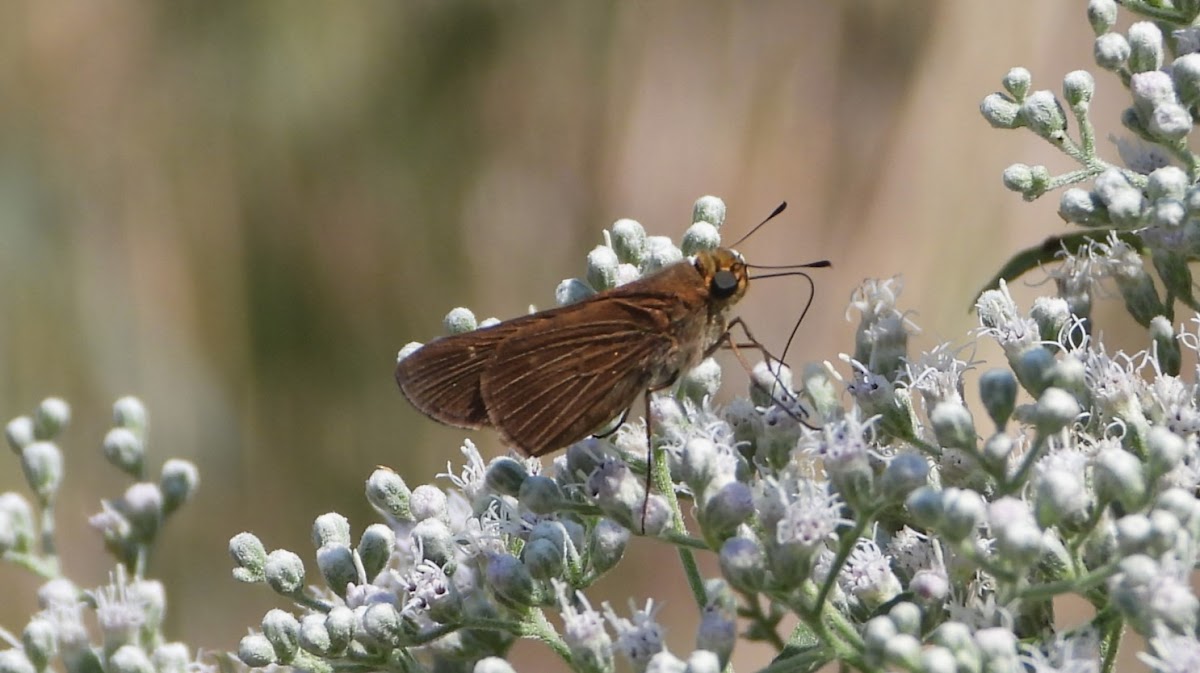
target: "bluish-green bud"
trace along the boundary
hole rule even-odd
[[[626,264],[639,265],[643,262],[645,256],[647,236],[644,227],[636,221],[629,219],[620,219],[611,226],[611,237],[612,247],[619,261]]]
[[[545,538],[541,538],[528,542],[522,549],[522,560],[530,575],[534,578],[542,580],[548,580],[562,575],[564,566],[564,556],[562,548],[557,546],[551,541]]]
[[[669,237],[661,236],[649,236],[646,240],[646,255],[643,267],[644,272],[649,273],[671,265],[683,259],[682,251],[674,245],[673,241]]]
[[[20,416],[9,421],[6,426],[5,433],[6,439],[11,449],[18,453],[22,448],[36,440],[33,419],[27,416]]]
[[[265,581],[265,567],[267,559],[267,553],[260,539],[252,533],[243,532],[234,536],[229,543],[229,552],[237,567],[233,571],[234,578],[241,582],[252,583]]]
[[[486,577],[487,585],[503,599],[514,606],[530,606],[533,598],[534,590],[533,578],[522,562],[512,555],[496,553],[488,557],[486,569]]]
[[[1148,21],[1143,21],[1132,24],[1127,33],[1131,52],[1129,58],[1129,68],[1132,73],[1140,73],[1160,70],[1163,66],[1164,52],[1164,42],[1162,32],[1155,23]]]
[[[24,496],[14,492],[6,492],[0,495],[0,556],[9,551],[26,552],[30,550],[36,531],[34,525],[33,511],[31,506]]]
[[[298,641],[300,624],[293,614],[280,609],[272,609],[265,614],[261,624],[263,635],[271,644],[274,649],[277,660],[284,663],[290,662],[295,656],[299,647]]]
[[[344,651],[349,645],[353,639],[358,621],[353,610],[345,606],[334,606],[325,616],[325,628],[329,638],[329,652],[338,653]]]
[[[1112,447],[1102,451],[1094,458],[1093,481],[1097,496],[1103,502],[1120,502],[1127,511],[1135,510],[1146,496],[1147,485],[1141,461],[1132,454],[1120,447]]]
[[[1131,54],[1131,48],[1129,43],[1122,34],[1111,32],[1099,36],[1095,39],[1093,47],[1093,55],[1097,65],[1106,70],[1116,71],[1124,67]]]
[[[0,673],[38,673],[33,664],[25,654],[19,649],[14,648],[0,651]]]
[[[1148,457],[1147,466],[1149,478],[1153,481],[1174,469],[1181,463],[1187,451],[1187,442],[1177,434],[1162,426],[1154,426],[1149,431],[1146,442]]]
[[[472,311],[464,307],[456,307],[447,313],[443,320],[443,328],[445,333],[449,335],[459,334],[474,331],[478,325],[476,317]]]
[[[168,515],[174,512],[194,494],[199,484],[199,472],[195,464],[190,461],[179,459],[170,459],[163,466],[159,484],[159,488],[163,497],[163,507],[164,515]]]
[[[979,524],[983,521],[986,514],[986,507],[981,497],[975,491],[967,489],[949,488],[943,491],[942,498],[943,511],[941,524],[938,529],[952,542],[958,542],[974,535]]]
[[[409,501],[409,507],[413,518],[418,521],[429,519],[448,520],[447,497],[443,490],[430,484],[422,484],[413,489]]]
[[[1052,469],[1043,474],[1035,481],[1035,513],[1038,524],[1043,527],[1049,527],[1064,522],[1070,523],[1075,522],[1086,513],[1088,502],[1088,495],[1080,476],[1063,469]]]
[[[28,484],[38,496],[41,502],[46,503],[52,500],[57,492],[63,477],[63,460],[61,452],[55,443],[44,441],[37,441],[24,446],[21,451],[21,464]]]
[[[1002,85],[1007,92],[1018,102],[1023,101],[1030,89],[1032,77],[1030,72],[1026,68],[1020,67],[1014,67],[1008,71],[1002,80]]]
[[[423,554],[423,558],[439,566],[443,566],[453,560],[456,547],[453,535],[448,527],[441,519],[429,518],[418,522],[411,530],[411,535],[414,541],[418,542]]]
[[[1111,222],[1106,208],[1093,192],[1079,188],[1071,188],[1064,191],[1060,198],[1058,213],[1065,221],[1084,226],[1100,226]]]
[[[1031,394],[1037,396],[1042,394],[1050,385],[1055,365],[1055,358],[1050,352],[1043,348],[1038,347],[1028,349],[1021,353],[1015,363],[1011,363],[1020,382]]]
[[[40,440],[48,440],[54,438],[68,425],[71,415],[70,408],[67,402],[58,397],[50,397],[43,400],[36,408],[33,416],[35,437]]]
[[[980,393],[982,401],[991,419],[999,430],[1005,427],[1014,410],[1018,385],[1016,379],[1008,369],[994,368],[982,374],[979,380]]]
[[[942,491],[929,486],[924,486],[913,491],[905,500],[905,506],[913,517],[915,523],[923,527],[932,528],[939,528],[942,522],[944,508]]]
[[[763,549],[756,540],[744,537],[731,537],[722,544],[719,555],[719,561],[722,575],[734,588],[749,593],[756,592],[762,588],[765,577],[766,564]]]
[[[594,571],[601,574],[613,568],[622,557],[632,533],[612,519],[601,518],[593,528],[588,539],[589,545],[589,561]]]
[[[697,199],[693,206],[692,218],[692,222],[707,222],[711,223],[718,228],[722,226],[725,220],[726,214],[726,206],[723,200],[715,196],[707,195]]]
[[[1034,424],[1040,434],[1053,434],[1065,427],[1078,416],[1081,410],[1079,404],[1072,395],[1059,388],[1050,387],[1045,390],[1038,399],[1034,411]]]
[[[888,616],[895,625],[899,632],[910,635],[919,635],[921,631],[922,612],[920,607],[910,601],[903,601],[894,605],[888,612]]]
[[[1051,91],[1040,90],[1032,93],[1021,103],[1021,115],[1028,127],[1041,137],[1054,140],[1066,129],[1066,117],[1056,97]]]
[[[156,673],[155,668],[144,650],[137,646],[128,644],[120,647],[108,657],[108,665],[106,669],[108,673]]]
[[[1006,129],[1018,128],[1023,125],[1024,121],[1020,113],[1020,105],[1000,93],[993,93],[986,96],[980,103],[980,113],[993,128]]]
[[[523,483],[530,475],[522,462],[509,457],[500,457],[489,464],[485,473],[485,482],[488,488],[496,493],[516,497],[519,493]]]
[[[411,493],[402,478],[389,468],[380,467],[373,472],[366,483],[366,492],[367,500],[377,512],[384,516],[396,521],[412,521],[412,516],[409,504]]]
[[[311,532],[311,537],[314,547],[319,547],[330,544],[338,544],[348,546],[351,541],[351,533],[349,521],[345,516],[335,512],[330,512],[319,516],[315,519]]]
[[[700,513],[700,520],[705,530],[705,534],[713,539],[721,539],[730,533],[754,514],[754,499],[750,487],[739,481],[730,481],[722,486],[717,492],[706,498]]]
[[[714,358],[710,357],[705,359],[683,375],[680,385],[680,392],[689,399],[698,404],[702,403],[705,398],[710,398],[716,394],[720,387],[722,378],[722,370],[720,365]]]
[[[304,565],[299,556],[289,550],[274,550],[268,555],[264,567],[264,575],[269,586],[278,593],[286,596],[295,594],[303,589],[304,581]]]
[[[275,652],[270,642],[262,634],[254,634],[243,637],[239,643],[237,654],[239,660],[244,664],[253,668],[259,668],[269,666],[277,663]]]
[[[192,662],[192,657],[187,645],[181,642],[166,642],[155,647],[151,655],[151,659],[157,673],[187,673]]]
[[[926,485],[928,479],[929,465],[924,457],[915,453],[901,453],[892,458],[888,463],[879,482],[880,491],[891,501],[901,501],[916,489]]]
[[[58,653],[57,628],[48,618],[35,617],[29,621],[22,633],[22,646],[26,655],[37,671],[43,671],[51,659]]]
[[[298,646],[305,651],[318,656],[323,656],[329,653],[331,645],[329,634],[325,626],[325,615],[316,613],[306,615],[301,619],[298,635]]]
[[[395,647],[402,644],[404,636],[404,630],[399,613],[390,603],[380,602],[368,607],[362,616],[362,627],[366,635],[376,642],[386,647]]]
[[[1200,54],[1192,53],[1181,56],[1173,61],[1171,67],[1171,74],[1179,100],[1185,105],[1191,107],[1200,103]]]
[[[1095,34],[1099,36],[1109,32],[1116,23],[1118,11],[1116,0],[1089,0],[1087,7],[1087,16]]]
[[[569,278],[560,282],[555,291],[555,301],[558,306],[563,306],[576,303],[596,294],[596,290],[582,280],[577,278]]]
[[[360,579],[354,557],[354,553],[348,545],[331,543],[320,546],[316,552],[316,558],[317,566],[328,587],[339,596],[345,598],[349,583],[359,583]]]
[[[565,497],[559,484],[553,479],[539,475],[531,475],[522,482],[517,495],[518,500],[534,514],[552,514],[562,507]]]
[[[681,242],[681,252],[685,255],[693,255],[701,251],[712,250],[720,246],[721,238],[716,226],[706,221],[700,221],[692,224],[685,233]]]
[[[607,290],[616,287],[616,280],[617,268],[620,263],[617,255],[613,249],[603,244],[593,249],[587,256],[587,265],[586,280],[591,287],[599,291]]]
[[[1083,107],[1091,100],[1094,93],[1095,85],[1094,79],[1089,72],[1082,70],[1078,70],[1068,73],[1063,79],[1063,90],[1064,98],[1072,108]]]
[[[110,430],[105,436],[102,446],[105,457],[110,464],[125,473],[136,478],[141,477],[144,454],[144,447],[140,436],[132,430],[121,427],[117,427]]]
[[[941,446],[971,450],[976,447],[976,434],[970,412],[960,403],[942,401],[936,404],[930,414],[930,419],[936,438]]]
[[[134,396],[124,396],[115,402],[112,409],[114,425],[131,430],[144,438],[148,425],[148,412],[140,399]]]

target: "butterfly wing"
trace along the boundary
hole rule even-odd
[[[424,345],[399,362],[395,370],[395,377],[402,392],[413,406],[423,413],[438,421],[452,426],[475,429],[487,426],[490,422],[480,388],[480,378],[498,345],[520,329],[526,316],[485,329],[438,338]]]
[[[654,364],[666,360],[676,347],[667,313],[643,301],[631,301],[626,297],[606,296],[603,311],[548,313],[546,319],[531,321],[497,345],[480,379],[483,404],[491,423],[507,441],[529,455],[539,456],[580,440],[629,407],[655,376]]]

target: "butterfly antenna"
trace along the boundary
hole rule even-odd
[[[763,226],[780,214],[787,208],[787,201],[780,203],[772,212],[771,214],[745,234],[727,247],[734,248],[746,240]]]

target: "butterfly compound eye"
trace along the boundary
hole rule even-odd
[[[726,298],[731,296],[738,290],[738,280],[735,274],[731,270],[723,269],[716,272],[713,276],[710,289],[712,294],[718,298]]]

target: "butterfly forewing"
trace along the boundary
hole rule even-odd
[[[520,330],[520,321],[516,320],[468,333],[439,338],[423,346],[400,361],[395,369],[395,377],[403,393],[418,410],[441,422],[458,427],[479,428],[491,424],[480,390],[480,378],[497,346],[514,333]]]
[[[675,348],[674,340],[660,329],[655,329],[664,316],[658,311],[622,310],[622,302],[612,297],[608,319],[579,322],[560,321],[529,325],[500,344],[481,380],[483,399],[492,423],[510,443],[535,456],[559,449],[583,438],[629,407],[649,383],[652,373],[646,364],[661,360]]]

